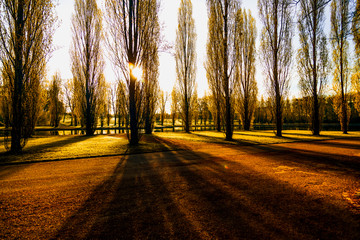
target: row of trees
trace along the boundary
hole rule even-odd
[[[321,127],[321,111],[324,95],[324,89],[328,89],[327,80],[331,72],[330,66],[332,62],[333,76],[333,89],[336,94],[333,102],[335,111],[339,117],[343,133],[347,133],[350,116],[349,97],[352,88],[354,92],[356,106],[359,102],[359,43],[360,27],[359,16],[360,4],[358,0],[351,9],[351,0],[304,0],[300,1],[284,0],[258,0],[259,16],[263,27],[261,31],[260,60],[262,64],[272,111],[276,125],[276,135],[281,137],[284,118],[284,106],[288,95],[290,74],[292,70],[292,40],[294,33],[294,23],[292,17],[294,13],[294,6],[299,5],[298,21],[297,25],[299,30],[300,48],[297,52],[297,67],[300,79],[299,85],[305,98],[309,99],[311,111],[309,115],[312,129],[314,135],[319,135]],[[239,111],[244,128],[248,129],[254,114],[257,92],[256,83],[254,78],[256,49],[255,51],[256,26],[250,12],[246,12],[240,8],[239,0],[208,0],[209,30],[209,38],[207,46],[207,58],[206,67],[208,80],[216,108],[217,130],[222,122],[226,133],[226,139],[231,140],[232,136],[232,121],[235,111]],[[351,70],[348,58],[348,40],[352,36],[354,40],[356,52],[356,60],[351,83],[350,78]],[[325,6],[331,2],[331,29],[330,38],[325,37],[324,29],[325,17],[324,12]],[[332,48],[333,62],[329,60],[329,51],[326,46],[329,38]],[[233,108],[234,102],[240,109]]]
[[[313,100],[309,97],[300,97],[302,98],[285,99],[283,109],[284,113],[283,118],[283,123],[289,123],[300,124],[307,128],[313,129],[311,121]],[[201,125],[216,124],[216,115],[217,111],[215,102],[211,95],[205,95],[205,96],[195,99],[192,108],[192,125]],[[262,96],[252,111],[254,112],[253,114],[252,123],[261,124],[259,125],[275,124],[276,120],[273,109],[271,97],[264,99]],[[321,122],[335,124],[340,122],[336,110],[336,95],[330,95],[319,98],[320,106],[319,113]],[[360,110],[357,105],[355,92],[354,92],[349,95],[350,122],[359,123],[360,119]],[[244,113],[241,107],[242,101],[238,98],[235,102],[234,119],[233,117],[232,125],[240,125],[242,129],[246,129],[245,122],[242,117]],[[171,125],[176,125],[178,119],[183,119],[179,113],[179,104],[172,104],[177,101],[172,99],[171,110],[169,114],[164,118],[171,119]],[[224,124],[220,124],[220,130],[224,129]],[[162,121],[162,117],[159,113],[160,124]]]
[[[123,101],[120,109],[115,109],[116,113],[122,111],[130,116],[126,121],[130,126],[129,138],[131,144],[137,144],[139,140],[139,128],[145,124],[146,132],[151,132],[155,111],[158,89],[158,70],[159,62],[158,55],[160,43],[160,26],[158,17],[159,5],[157,0],[106,1],[106,15],[102,14],[95,0],[75,0],[72,22],[71,68],[74,78],[66,84],[65,91],[66,101],[76,121],[80,120],[88,135],[94,134],[98,119],[104,118],[101,109],[107,100],[103,94],[106,87],[105,79],[103,74],[104,64],[103,54],[104,50],[102,46],[106,45],[110,53],[113,63],[117,70],[119,81],[117,91],[121,91],[119,101]],[[52,38],[56,24],[55,5],[54,1],[34,0],[0,0],[0,30],[2,82],[2,108],[11,129],[11,151],[16,152],[21,151],[27,139],[33,132],[35,124],[39,117],[41,88],[44,84],[46,69],[46,63],[52,50]],[[59,92],[58,76],[54,76],[54,80],[49,87],[49,99],[56,99]],[[51,116],[58,116],[61,109],[59,100],[54,100],[45,105],[50,108]],[[103,15],[109,28],[105,39],[103,30]],[[51,121],[53,126],[58,126],[58,117],[54,117]],[[135,75],[140,66],[143,73],[139,76]]]
[[[110,0],[105,2],[106,14],[102,15],[95,0],[75,0],[75,12],[72,18],[72,29],[71,62],[73,77],[64,87],[65,102],[71,112],[75,122],[80,121],[88,136],[94,134],[99,117],[102,123],[112,108],[114,114],[124,116],[125,124],[129,126],[128,136],[130,144],[138,144],[140,137],[140,128],[145,128],[146,133],[152,133],[156,108],[159,98],[159,52],[163,46],[160,35],[159,10],[159,0],[132,0],[122,1]],[[321,105],[330,70],[326,36],[324,32],[324,7],[331,2],[331,31],[329,40],[333,51],[333,88],[335,92],[334,107],[339,117],[344,134],[349,120],[349,93],[352,88],[356,99],[355,107],[359,105],[360,53],[359,0],[350,8],[351,0],[304,0],[300,1],[286,0],[258,0],[259,16],[262,23],[260,53],[272,111],[276,125],[276,135],[281,136],[292,61],[292,43],[294,24],[292,20],[295,5],[299,5],[298,21],[300,48],[297,53],[297,65],[303,94],[311,103],[311,122],[314,135],[320,134],[321,114]],[[11,129],[11,151],[20,151],[33,130],[39,114],[42,87],[45,77],[46,62],[52,50],[52,37],[56,23],[53,1],[35,0],[0,0],[0,43],[1,49],[2,107]],[[257,30],[251,12],[240,8],[240,0],[207,0],[209,37],[207,44],[207,58],[205,63],[213,107],[218,131],[225,128],[226,140],[232,140],[234,113],[239,112],[244,129],[249,129],[256,109],[257,89],[255,78],[257,52],[255,45]],[[176,35],[175,52],[177,83],[172,95],[172,108],[178,108],[187,133],[190,129],[197,97],[195,80],[196,64],[196,35],[191,0],[181,0],[178,16],[178,27]],[[52,117],[51,124],[57,127],[59,120],[58,113],[65,109],[59,100],[54,100],[59,94],[59,75],[55,75],[49,86],[47,105]],[[116,88],[108,93],[103,71],[104,67],[104,45],[109,52],[119,80]],[[351,85],[350,76],[351,70],[348,58],[348,39],[352,36],[355,43],[356,58]],[[107,28],[106,35],[103,30],[105,20]]]

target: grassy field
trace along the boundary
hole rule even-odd
[[[124,135],[96,135],[91,137],[76,135],[70,136],[37,136],[29,139],[27,144],[21,154],[9,154],[2,145],[0,152],[0,164],[27,162],[33,162],[55,160],[72,159],[88,157],[109,156],[136,153],[153,152],[171,150],[170,147],[158,142],[153,137],[150,141],[148,137],[137,146],[131,148],[128,144],[128,141]]]
[[[345,135],[338,131],[323,131],[321,136],[312,136],[311,131],[299,130],[284,130],[283,133],[283,137],[276,137],[273,131],[235,131],[233,135],[233,141],[226,141],[224,133],[213,131],[200,131],[189,134],[182,132],[178,132],[172,133],[168,132],[160,133],[155,133],[156,136],[163,138],[184,140],[202,142],[215,143],[238,144],[244,145],[263,144],[273,144],[294,142],[301,141],[306,141],[327,140],[341,138],[345,138],[360,137],[360,132],[350,132],[349,134]]]
[[[234,141],[225,141],[223,133],[212,131],[204,131],[194,132],[189,134],[181,132],[158,132],[153,134],[153,136],[145,136],[137,147],[129,147],[125,134],[115,135],[96,135],[91,137],[75,135],[69,136],[36,136],[29,139],[28,143],[21,154],[15,155],[7,153],[2,145],[0,149],[0,164],[24,162],[31,162],[55,160],[81,158],[86,157],[109,156],[136,153],[165,151],[174,149],[174,147],[166,144],[158,139],[173,139],[199,142],[241,145],[268,144],[273,144],[303,141],[309,141],[324,140],[340,138],[345,138],[360,137],[360,132],[354,132],[344,135],[340,132],[324,131],[321,136],[312,136],[310,131],[290,131],[284,131],[283,137],[276,137],[272,131],[235,131],[233,137]],[[2,138],[0,144],[3,145]]]

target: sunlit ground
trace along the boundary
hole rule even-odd
[[[35,161],[68,159],[84,157],[107,156],[126,154],[130,153],[153,152],[173,149],[173,147],[154,141],[147,141],[145,136],[138,147],[129,148],[125,133],[116,135],[96,135],[91,137],[75,135],[65,136],[37,136],[30,138],[21,155],[11,155],[6,152],[4,146],[0,146],[0,163],[13,162],[22,162]],[[284,131],[283,137],[276,137],[273,131],[235,131],[233,137],[234,141],[224,141],[225,136],[224,133],[213,131],[197,131],[190,134],[182,132],[155,132],[153,136],[168,139],[178,139],[198,142],[217,143],[240,145],[267,144],[274,144],[301,141],[326,140],[330,139],[360,137],[360,132],[351,132],[345,135],[338,131],[323,131],[321,136],[312,136],[310,131],[293,130]],[[3,139],[1,139],[0,144],[3,145]]]
[[[360,239],[360,133],[354,132],[344,136],[339,132],[323,132],[321,137],[313,137],[308,131],[284,131],[284,138],[275,137],[272,131],[241,132],[234,133],[234,141],[225,141],[222,133],[212,132],[194,132],[190,134],[166,132],[144,137],[139,147],[130,148],[124,135],[98,135],[93,137],[75,136],[39,137],[30,139],[22,155],[15,156],[6,154],[4,148],[1,153],[0,182],[0,239],[22,239],[27,238],[50,239],[258,239]],[[69,161],[54,161],[25,164],[6,165],[6,162],[34,161],[66,159],[78,156],[78,159]]]
[[[170,132],[156,133],[155,135],[171,139],[180,139],[193,141],[208,142],[224,143],[233,144],[273,144],[300,141],[326,140],[328,139],[343,138],[360,137],[360,132],[351,132],[345,135],[338,131],[325,131],[321,132],[321,136],[313,136],[310,131],[300,130],[283,130],[283,137],[276,137],[274,131],[235,131],[233,135],[233,141],[225,141],[225,134],[220,132],[212,131],[199,131],[193,132],[189,134],[183,132],[179,132],[171,133]]]

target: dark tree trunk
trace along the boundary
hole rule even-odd
[[[282,135],[282,101],[281,97],[279,80],[278,71],[278,20],[277,11],[275,11],[274,23],[276,30],[275,28],[274,37],[274,50],[275,48],[274,55],[274,67],[273,71],[275,84],[275,111],[276,131],[276,136],[281,137]],[[275,1],[274,3],[277,7],[278,3],[279,2]]]
[[[248,131],[250,130],[251,120],[249,114],[250,116],[249,111],[249,103],[246,97],[244,100],[244,130]]]
[[[148,134],[152,134],[152,120],[150,114],[150,110],[149,97],[147,96],[146,100],[145,117],[145,133]]]
[[[230,96],[227,96],[226,99],[226,140],[232,140],[232,124],[231,113],[231,109]],[[228,93],[227,93],[228,95],[230,94]]]
[[[276,136],[281,137],[282,137],[282,113],[281,98],[279,94],[276,94],[276,106],[275,115],[276,115],[275,119],[276,123]]]
[[[15,41],[15,68],[14,91],[12,97],[12,109],[13,117],[11,135],[11,152],[19,152],[22,150],[21,141],[22,134],[23,116],[22,102],[23,88],[24,73],[23,72],[23,49],[24,27],[24,0],[19,0],[18,4],[16,20],[15,25],[15,34],[16,32]]]
[[[187,91],[187,87],[185,84],[185,97],[184,95],[185,101],[185,132],[188,133],[190,132],[190,124],[189,109],[188,96]]]
[[[313,31],[312,51],[313,53],[313,88],[312,90],[313,94],[312,125],[312,129],[313,135],[318,136],[320,135],[320,122],[319,105],[318,92],[317,88],[318,88],[317,67],[317,50],[316,52],[317,46],[317,36],[316,31],[318,23],[317,22],[318,12],[316,9],[316,11],[313,15],[313,26],[314,24]]]
[[[224,76],[225,98],[225,122],[226,140],[232,140],[232,123],[231,112],[230,91],[230,80],[228,74],[228,57],[229,59],[228,52],[228,16],[229,5],[228,1],[225,1],[224,8],[225,13],[224,14],[224,39],[223,44],[224,44],[223,48],[225,52],[224,53],[223,63],[224,65]]]
[[[221,114],[220,105],[218,102],[217,106],[217,110],[216,119],[217,117],[216,122],[216,128],[218,132],[221,132]]]
[[[138,121],[137,117],[135,91],[136,80],[134,76],[130,72],[130,76],[129,95],[129,101],[130,107],[129,105],[130,115],[130,145],[136,145],[139,143],[138,128]]]
[[[88,88],[88,78],[86,81],[86,114],[86,135],[88,136],[92,136],[94,133],[92,125],[91,107],[90,98],[90,94]]]
[[[320,121],[319,106],[319,102],[317,94],[315,96],[314,94],[313,105],[313,116],[312,123],[313,135],[318,136],[320,135]]]
[[[161,124],[163,127],[164,123],[164,115],[165,115],[162,111],[161,116]]]
[[[341,103],[342,115],[341,128],[343,132],[343,134],[347,134],[348,133],[347,118],[348,118],[347,113],[347,104],[345,91],[344,86],[344,76],[343,64],[344,66],[343,59],[343,51],[340,51],[340,57],[341,61],[340,66],[340,73],[341,91]],[[341,49],[343,49],[343,44],[341,44]]]

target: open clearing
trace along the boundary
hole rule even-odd
[[[260,144],[242,141],[243,142],[226,143],[215,141],[214,136],[193,135],[189,138],[183,137],[166,138],[159,133],[156,144],[158,152],[102,157],[82,158],[71,160],[0,166],[0,239],[30,238],[87,239],[217,239],[360,239],[360,138],[353,138],[324,140],[305,142],[290,142],[271,144]],[[165,149],[173,151],[159,151]]]

